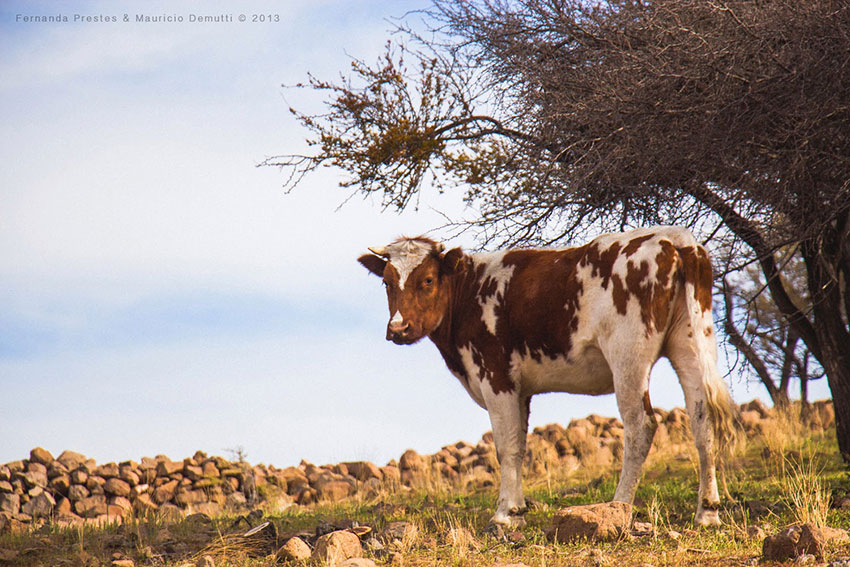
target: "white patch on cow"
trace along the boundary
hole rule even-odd
[[[399,274],[399,289],[404,290],[405,282],[409,276],[433,250],[431,245],[420,241],[409,239],[405,239],[393,243],[386,247],[390,264],[396,269]]]
[[[523,394],[530,395],[547,392],[564,392],[577,394],[596,395],[612,393],[614,389],[611,369],[599,348],[589,344],[572,349],[574,356],[567,357],[560,355],[553,358],[541,353],[530,354],[513,351],[510,358],[512,374],[520,377]]]
[[[484,265],[484,271],[479,281],[480,285],[491,278],[496,282],[496,289],[494,294],[482,299],[479,295],[478,301],[482,309],[482,320],[490,334],[496,335],[497,317],[495,311],[496,307],[503,299],[505,290],[513,275],[514,266],[505,266],[502,262],[505,251],[492,253],[474,255],[473,260],[476,266]]]
[[[400,311],[397,310],[390,321],[391,326],[392,325],[399,325],[403,323],[403,317],[400,312]]]
[[[462,381],[466,388],[470,396],[477,404],[483,408],[485,407],[482,391],[482,369],[473,361],[473,345],[470,343],[466,345],[457,347],[457,350],[460,356],[462,365],[466,371],[468,379],[466,381]]]

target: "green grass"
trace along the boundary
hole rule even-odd
[[[611,500],[616,486],[617,468],[578,472],[565,480],[530,480],[525,488],[532,505],[526,517],[527,524],[507,541],[492,538],[481,533],[494,509],[498,492],[494,487],[460,493],[446,489],[386,492],[377,497],[304,508],[295,507],[263,519],[233,515],[218,517],[209,522],[194,520],[167,525],[152,519],[132,519],[122,526],[63,528],[48,525],[34,532],[0,535],[0,562],[25,567],[39,565],[108,566],[114,558],[130,558],[138,565],[193,565],[197,558],[210,554],[217,566],[262,567],[275,565],[274,552],[290,536],[358,525],[368,526],[378,535],[394,521],[410,522],[418,529],[405,540],[389,544],[382,552],[366,551],[377,563],[408,566],[485,566],[497,563],[523,563],[528,566],[609,566],[750,565],[761,556],[761,540],[747,536],[747,529],[757,525],[769,534],[795,522],[815,519],[834,528],[850,529],[850,511],[827,508],[828,499],[850,494],[850,473],[836,454],[834,432],[806,437],[790,436],[782,442],[754,440],[726,465],[727,486],[735,501],[724,499],[721,513],[724,524],[720,529],[693,529],[691,522],[696,501],[697,477],[693,460],[657,457],[647,466],[636,497],[633,520],[652,524],[653,534],[604,544],[554,544],[545,536],[554,512],[563,507]],[[275,528],[250,541],[238,535],[264,520],[270,520]],[[850,546],[829,548],[826,559],[850,555]]]

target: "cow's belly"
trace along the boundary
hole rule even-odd
[[[529,355],[523,356],[518,353],[514,353],[511,360],[513,373],[520,382],[520,389],[525,396],[549,392],[561,392],[594,395],[614,393],[613,378],[611,370],[598,347],[587,345],[579,356],[560,356],[553,358],[544,355],[537,358]]]

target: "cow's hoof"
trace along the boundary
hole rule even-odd
[[[491,537],[498,540],[506,540],[507,529],[510,527],[504,524],[491,521],[487,525],[483,530],[483,534]]]
[[[507,539],[507,534],[511,532],[525,527],[527,522],[523,516],[510,514],[507,518],[501,519],[493,518],[484,529],[483,533],[497,539],[503,540]]]
[[[712,527],[721,526],[722,524],[717,510],[699,510],[696,515],[694,521],[695,526],[700,527]]]

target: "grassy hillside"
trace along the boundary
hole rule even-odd
[[[462,490],[437,481],[414,489],[396,485],[357,494],[340,502],[276,508],[274,494],[267,494],[267,505],[248,514],[209,517],[200,513],[172,521],[155,515],[126,518],[122,525],[58,527],[50,522],[34,531],[0,534],[0,565],[167,565],[264,566],[287,563],[276,551],[295,535],[312,544],[318,535],[359,525],[365,556],[379,564],[411,566],[524,564],[529,567],[556,565],[599,566],[756,565],[760,560],[763,537],[793,523],[807,522],[850,530],[850,474],[835,452],[834,429],[814,433],[794,420],[782,418],[759,427],[760,434],[739,446],[724,468],[730,498],[723,498],[722,529],[693,530],[691,523],[695,505],[697,484],[695,451],[655,449],[638,491],[631,533],[614,543],[555,544],[547,534],[553,514],[562,507],[611,500],[617,481],[619,464],[582,467],[568,474],[559,474],[557,461],[525,483],[530,505],[525,526],[498,539],[482,533],[495,507],[497,488],[490,486]],[[824,561],[844,566],[839,560],[850,557],[850,543],[830,543]],[[250,537],[244,533],[269,521],[268,525]]]

